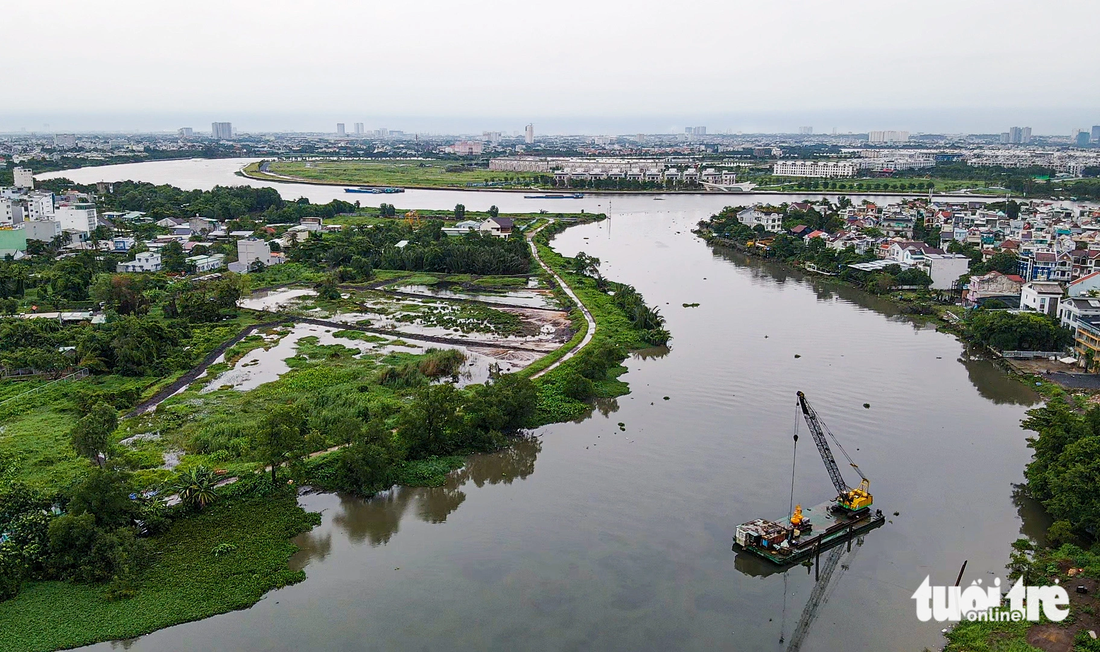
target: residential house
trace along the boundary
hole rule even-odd
[[[481,223],[480,228],[481,231],[499,237],[507,237],[512,233],[513,227],[513,219],[505,217],[493,217]]]
[[[1059,302],[1064,293],[1060,284],[1053,282],[1029,282],[1022,287],[1021,291],[1020,308],[1050,315],[1057,315]]]
[[[192,234],[202,235],[208,233],[217,229],[219,224],[215,219],[206,218],[196,215],[188,220],[188,225]]]
[[[230,272],[247,273],[251,268],[252,264],[258,261],[266,266],[283,263],[284,259],[282,255],[272,253],[269,242],[253,237],[237,240],[238,261],[229,265]]]
[[[767,232],[779,232],[782,227],[783,215],[777,211],[763,210],[758,206],[754,206],[740,211],[737,215],[738,221],[751,228],[761,224]]]
[[[1092,323],[1100,323],[1100,299],[1094,298],[1075,298],[1071,297],[1062,299],[1058,306],[1058,318],[1061,325],[1067,328],[1076,329],[1078,323],[1085,321]]]
[[[971,277],[969,282],[968,289],[964,296],[965,305],[974,306],[984,303],[988,300],[996,299],[1008,305],[1018,306],[1022,288],[1025,282],[1023,278],[1017,275],[1006,275],[996,270],[985,275]]]
[[[160,253],[150,252],[137,253],[135,260],[127,262],[118,263],[115,270],[120,273],[125,272],[131,273],[146,272],[154,272],[161,271],[163,267]]]
[[[951,290],[955,289],[959,278],[968,272],[970,261],[969,257],[961,254],[927,253],[924,257],[924,261],[918,264],[932,279],[931,289],[942,290]]]
[[[1096,295],[1100,295],[1100,272],[1095,272],[1081,277],[1069,283],[1066,288],[1068,297],[1083,297]]]
[[[52,220],[33,220],[23,222],[23,227],[28,240],[35,240],[45,242],[49,242],[62,234],[62,227],[60,222]]]
[[[133,237],[129,237],[119,236],[112,239],[112,250],[116,252],[127,252],[134,247],[136,242]]]
[[[1078,366],[1087,367],[1091,370],[1095,368],[1096,361],[1100,359],[1100,322],[1094,323],[1084,319],[1077,323],[1074,336],[1075,340],[1074,350],[1078,358]]]
[[[195,272],[201,274],[207,273],[220,268],[224,266],[225,254],[214,254],[210,255],[197,255],[186,258],[186,262],[189,266],[194,268]]]
[[[72,230],[87,233],[94,231],[99,224],[95,204],[89,203],[67,203],[61,205],[55,212],[56,218],[60,223],[63,230]]]
[[[442,230],[447,236],[456,235],[463,235],[470,232],[476,232],[480,230],[481,223],[473,220],[460,221],[452,227],[443,227]]]
[[[1036,250],[1027,255],[1022,251],[1018,263],[1018,273],[1029,281],[1042,281],[1067,282],[1072,279],[1073,259],[1067,252],[1057,253],[1050,251]]]

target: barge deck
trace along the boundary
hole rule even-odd
[[[803,510],[803,521],[798,530],[790,524],[789,516],[775,521],[757,519],[738,526],[734,540],[734,549],[740,548],[782,566],[793,564],[808,558],[821,551],[848,540],[859,534],[882,526],[886,522],[881,510],[868,509],[854,516],[835,508],[835,501],[831,501]]]

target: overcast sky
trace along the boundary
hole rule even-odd
[[[335,130],[335,121],[410,130],[519,130],[530,120],[543,132],[623,133],[669,131],[698,123],[716,131],[796,130],[803,123],[819,130],[1003,131],[1013,124],[1029,124],[1042,133],[1061,133],[1100,122],[1100,45],[1097,0],[770,0],[560,0],[539,3],[484,0],[272,0],[245,2],[234,0],[39,0],[6,3],[3,85],[0,89],[0,129],[172,129],[186,123],[205,130],[212,120],[231,120],[240,131],[276,129]]]

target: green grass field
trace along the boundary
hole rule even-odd
[[[465,168],[456,161],[422,160],[387,160],[383,161],[278,161],[270,163],[269,170],[274,176],[263,175],[255,167],[246,168],[246,174],[262,178],[276,178],[280,175],[307,182],[341,184],[357,186],[430,187],[465,187],[469,184],[482,184],[488,182],[507,182],[518,187],[531,186],[539,175],[531,173],[490,171],[483,168]]]

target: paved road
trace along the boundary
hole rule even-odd
[[[538,251],[533,239],[538,232],[556,220],[550,219],[546,224],[531,232],[526,235],[532,254],[541,267],[553,277],[564,291],[580,308],[588,324],[587,331],[581,342],[575,347],[549,366],[530,377],[536,378],[549,372],[577,354],[592,341],[597,328],[595,320],[587,308],[563,279],[548,266],[539,256]]]

